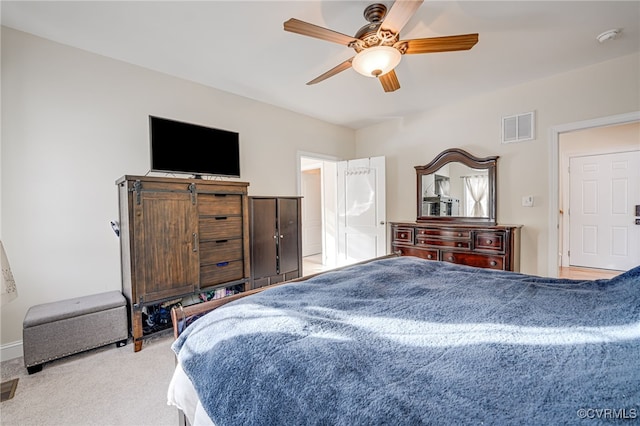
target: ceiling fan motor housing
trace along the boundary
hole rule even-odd
[[[359,39],[350,46],[358,53],[365,49],[374,46],[393,46],[399,39],[399,33],[395,34],[390,31],[379,29],[387,12],[387,8],[384,4],[376,3],[368,6],[364,11],[363,15],[369,23],[360,28],[353,38]]]

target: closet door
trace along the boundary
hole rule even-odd
[[[301,249],[298,238],[299,234],[300,213],[299,208],[299,199],[295,198],[280,198],[278,201],[278,229],[279,233],[278,237],[279,251],[279,273],[281,274],[296,271],[300,268],[299,261],[299,252]]]
[[[279,236],[277,232],[276,199],[272,198],[251,198],[251,264],[253,272],[253,278],[255,279],[277,275],[277,245],[276,241]]]

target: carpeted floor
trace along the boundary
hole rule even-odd
[[[174,426],[178,424],[177,409],[166,404],[166,392],[175,364],[175,359],[170,347],[173,340],[172,335],[165,335],[145,341],[141,351],[134,354],[132,342],[118,349],[115,344],[47,363],[41,372],[28,376],[22,357],[0,363],[2,383],[18,378],[13,398],[0,402],[0,424],[4,426],[14,425],[55,426],[91,425],[102,426],[126,426],[163,425]]]

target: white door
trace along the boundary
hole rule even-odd
[[[319,167],[314,169],[306,170],[301,172],[302,195],[302,238],[303,244],[302,253],[303,257],[321,253],[322,251],[322,213],[321,190],[321,172]]]
[[[386,254],[386,220],[385,197],[385,157],[372,157],[368,158],[339,162],[337,166],[338,174],[338,265],[344,265],[380,256]]]
[[[640,205],[640,150],[630,152],[576,157],[570,158],[570,200],[569,223],[570,240],[569,259],[570,265],[618,270],[627,270],[640,264],[640,225],[635,224],[635,213],[636,205]]]

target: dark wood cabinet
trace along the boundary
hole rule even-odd
[[[251,273],[252,287],[256,288],[291,279],[300,277],[302,273],[301,234],[301,197],[249,197],[250,211]]]
[[[122,292],[128,300],[130,312],[130,326],[136,352],[141,349],[143,336],[142,313],[144,307],[224,286],[236,286],[246,291],[249,287],[250,276],[247,183],[162,177],[124,176],[116,181],[119,192],[122,279]]]
[[[392,251],[405,255],[417,256],[425,259],[443,261],[477,267],[514,271],[520,271],[520,225],[497,225],[445,224],[402,222],[391,222]]]

